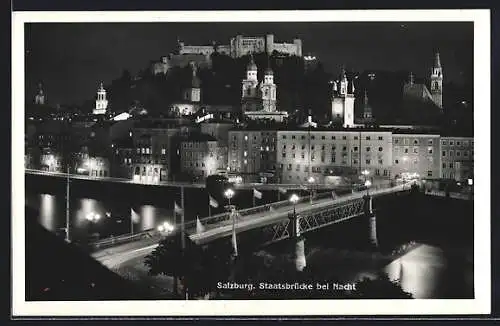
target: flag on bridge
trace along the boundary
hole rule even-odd
[[[183,209],[179,206],[178,206],[176,202],[174,200],[174,213],[182,214],[183,213]]]
[[[262,199],[262,193],[257,190],[254,187],[253,191],[253,195],[255,198]]]
[[[198,234],[204,232],[205,228],[204,227],[199,219],[198,215],[197,217],[196,228],[196,233]]]
[[[279,192],[283,194],[286,194],[287,192],[287,190],[286,189],[282,187],[278,187]]]
[[[212,207],[217,208],[219,205],[217,201],[210,195],[209,196],[209,205]]]
[[[131,209],[131,217],[132,223],[139,223],[140,219],[139,213],[138,215],[132,207]]]

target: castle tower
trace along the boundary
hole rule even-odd
[[[192,70],[192,75],[191,82],[190,86],[185,89],[184,94],[184,100],[191,102],[200,102],[201,100],[201,82],[198,76],[197,75],[197,68],[195,63],[191,63],[190,65]]]
[[[38,86],[37,95],[36,93],[35,98],[34,100],[35,104],[40,105],[44,105],[45,103],[45,95],[43,90],[42,83],[39,83]]]
[[[242,81],[242,112],[251,111],[256,111],[260,109],[259,103],[261,99],[259,95],[258,82],[257,73],[258,69],[255,63],[252,55],[251,54],[249,63],[247,66],[247,70],[246,79]]]
[[[94,109],[93,112],[94,115],[106,114],[107,106],[108,106],[108,102],[106,98],[106,91],[103,86],[103,85],[102,81],[99,88],[97,92],[97,96]]]
[[[261,84],[260,88],[262,99],[263,110],[269,112],[276,112],[276,86],[274,83],[273,72],[268,62],[268,68],[266,68],[264,75],[264,79]]]
[[[430,90],[432,97],[433,101],[438,107],[442,108],[442,103],[443,81],[443,75],[439,52],[436,52],[435,57],[434,64],[432,69],[431,78],[431,85]]]

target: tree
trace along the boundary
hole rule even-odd
[[[176,283],[175,279],[180,278],[182,285],[187,291],[190,298],[201,296],[216,290],[216,282],[229,276],[229,267],[230,247],[224,244],[220,245],[214,244],[204,248],[196,244],[187,236],[185,236],[185,249],[183,254],[181,242],[181,232],[175,232],[175,233],[163,239],[151,254],[145,258],[145,263],[149,268],[149,273],[152,275],[162,274],[174,277],[174,293],[177,293]]]
[[[383,273],[377,279],[373,279],[365,278],[361,280],[356,283],[356,291],[353,291],[352,295],[356,298],[375,299],[412,299],[412,294],[404,291],[398,283],[392,281],[388,278],[387,274]]]

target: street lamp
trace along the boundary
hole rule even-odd
[[[89,222],[93,222],[94,223],[99,221],[101,217],[100,214],[93,212],[89,212],[85,217]]]
[[[369,195],[369,188],[372,184],[370,180],[366,180],[364,184],[366,187],[367,191],[367,195]]]
[[[295,217],[296,214],[296,203],[298,202],[299,198],[297,194],[292,194],[289,199],[290,201],[293,205],[293,213]]]
[[[168,222],[166,220],[164,223],[160,224],[157,228],[158,231],[162,233],[169,233],[173,231],[174,230],[174,226]]]
[[[226,190],[225,189],[224,195],[228,200],[228,205],[231,206],[231,199],[234,195],[234,191],[230,188]]]
[[[312,206],[313,200],[312,188],[314,181],[315,183],[315,181],[314,177],[310,176],[308,179],[309,184],[311,185],[310,188],[310,202]]]

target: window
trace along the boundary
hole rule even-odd
[[[324,140],[325,140],[325,136],[323,135],[321,139]]]
[[[347,149],[346,145],[345,147],[344,145],[342,148],[342,151],[346,151]]]
[[[356,145],[353,149],[354,152],[357,152],[358,151],[358,147]]]
[[[283,134],[282,139],[286,139],[287,138],[285,134],[284,136]]]
[[[383,140],[383,136],[378,136],[378,140]]]
[[[246,141],[248,140],[248,136],[246,134],[244,137],[245,142]]]
[[[315,146],[313,144],[311,147],[311,150],[314,150],[315,148]]]
[[[295,150],[296,148],[295,144],[292,145],[292,150]]]
[[[346,136],[342,136],[342,139],[345,140],[348,138]]]
[[[459,141],[457,141],[456,144],[458,146],[460,146],[461,142]]]
[[[453,163],[449,163],[449,168],[454,168],[454,167]]]
[[[283,149],[286,149],[286,145],[283,145]],[[261,149],[262,151],[262,147],[261,145]]]
[[[286,153],[282,153],[282,158],[286,158]]]
[[[383,160],[381,159],[379,159],[378,162],[379,165],[383,165]]]
[[[407,148],[405,148],[404,151],[404,153],[409,153],[409,149]]]
[[[371,164],[371,160],[370,159],[366,159],[366,164],[369,165]]]
[[[395,162],[395,164],[399,164],[399,160],[396,159]]]
[[[305,157],[305,155],[303,151],[301,154],[301,158],[304,159]]]
[[[305,135],[303,135],[302,134],[301,139],[305,139]]]
[[[456,154],[457,157],[460,157],[461,156],[461,152],[459,151],[457,151]]]
[[[164,148],[162,148],[161,153],[162,155],[166,155],[166,149]]]
[[[292,158],[295,158],[296,156],[296,154],[294,153],[292,153]]]
[[[413,153],[418,154],[418,147],[414,147],[413,149]]]
[[[304,150],[305,149],[305,145],[302,145],[301,149]]]
[[[138,155],[139,154],[140,154],[141,149],[139,148],[136,149]]]
[[[371,148],[370,147],[366,147],[366,152],[370,152]]]
[[[468,157],[468,151],[464,151],[464,157]]]
[[[245,165],[249,162],[245,159],[244,162]]]
[[[404,145],[408,145],[409,143],[409,139],[404,139]]]
[[[331,162],[334,163],[336,162],[336,158],[335,155],[332,155],[331,158]]]
[[[446,145],[449,143],[447,141],[443,140],[442,139],[442,143],[441,141],[442,145]]]
[[[296,139],[296,136],[294,135],[292,135],[292,139]]]
[[[291,170],[292,168],[292,164],[288,164],[287,169],[287,170]]]
[[[454,141],[449,140],[451,141],[449,141],[450,146],[454,145]]]
[[[414,139],[413,143],[414,145],[418,145],[419,143],[418,139]]]
[[[248,155],[247,151],[244,151],[244,157],[247,157],[247,153]]]
[[[442,151],[442,156],[445,157],[446,155],[446,151]]]
[[[399,139],[394,139],[394,144],[399,144]]]
[[[428,177],[432,177],[432,171],[428,170],[430,171],[427,171],[427,175]]]
[[[315,137],[314,134],[313,136],[312,134],[311,139],[313,139],[314,141]]]
[[[416,159],[414,160],[413,161],[414,166],[415,165],[418,164],[418,160]]]
[[[449,153],[450,157],[454,156],[454,151],[450,151]]]
[[[308,166],[304,166],[304,172],[308,172],[309,171],[309,167]]]
[[[300,164],[297,164],[296,167],[296,171],[300,171]]]
[[[315,159],[315,153],[313,153],[315,152],[311,153],[311,161],[314,161]]]
[[[336,139],[336,136],[331,136],[331,139],[334,140]]]
[[[358,136],[354,136],[354,140],[358,140]]]
[[[384,151],[383,150],[383,147],[379,147],[378,150],[380,152]]]
[[[380,174],[380,170],[378,169],[375,170],[375,175],[379,176]]]
[[[428,145],[433,145],[433,140],[431,139],[428,140]]]
[[[366,136],[366,140],[371,140],[371,137],[370,136]]]
[[[388,170],[384,169],[383,174],[384,176],[388,176]]]
[[[336,147],[335,145],[332,145],[332,149],[331,147],[332,151],[335,151]]]
[[[446,163],[442,163],[442,168],[446,168]]]
[[[325,150],[325,145],[322,145],[321,150]]]
[[[353,159],[353,163],[354,165],[358,164],[358,160],[357,159]]]

